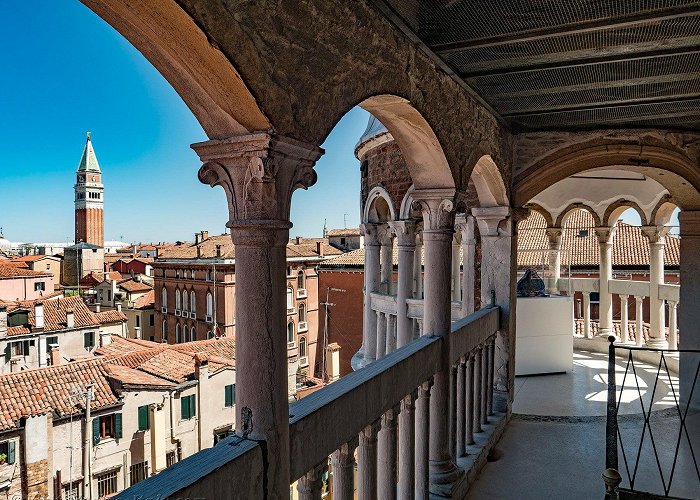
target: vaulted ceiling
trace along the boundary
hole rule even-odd
[[[700,130],[700,1],[681,0],[373,0],[380,10],[420,46],[430,53],[439,65],[482,100],[514,131],[547,130],[573,130],[607,127],[655,127]]]

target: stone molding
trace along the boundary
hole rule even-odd
[[[379,225],[372,223],[364,223],[360,225],[360,231],[364,238],[364,246],[380,246],[379,237]]]
[[[439,189],[429,189],[415,190],[412,195],[414,200],[413,207],[422,213],[424,222],[423,233],[438,232],[452,232],[454,224],[454,202],[455,190],[451,188],[441,188]]]
[[[671,228],[668,226],[641,226],[641,230],[643,234],[649,241],[651,245],[657,244],[664,245],[665,243],[665,238],[670,231]]]
[[[391,247],[393,244],[393,232],[388,224],[379,224],[377,227],[377,232],[379,244],[382,246],[386,246]]]
[[[504,221],[510,217],[511,213],[510,207],[504,206],[496,206],[498,207],[478,208],[472,208],[472,214],[476,219],[481,236],[490,236],[494,237],[503,235],[499,231],[499,226],[503,220]]]
[[[603,226],[601,227],[596,227],[594,228],[599,244],[613,245],[612,244],[613,239],[616,232],[616,227],[609,227]]]
[[[400,220],[398,221],[389,221],[389,226],[396,237],[398,247],[413,248],[416,246],[417,224],[412,220]]]

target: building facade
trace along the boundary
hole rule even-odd
[[[7,265],[0,262],[0,301],[34,300],[53,293],[54,291],[54,279],[53,274],[49,271],[36,271],[29,269],[18,268],[13,265]]]

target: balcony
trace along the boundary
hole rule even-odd
[[[305,321],[299,321],[298,324],[298,332],[302,333],[308,331],[308,323]]]
[[[308,294],[306,288],[298,288],[296,292],[296,298],[299,299],[303,299],[307,298]]]

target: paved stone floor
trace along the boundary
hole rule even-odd
[[[604,467],[605,449],[606,355],[580,351],[575,353],[574,373],[568,374],[517,378],[513,417],[497,449],[498,459],[487,464],[470,490],[468,499],[597,499],[603,497],[604,487],[601,477]],[[672,404],[671,384],[675,387],[677,380],[672,379],[656,388],[654,410],[650,422],[656,450],[667,483],[673,463],[681,423]],[[641,415],[640,394],[635,385],[628,390],[629,377],[622,395],[620,431],[630,465],[630,473],[626,472],[621,452],[619,466],[624,477],[632,477],[644,421]],[[684,498],[700,498],[700,484],[684,434],[669,494]],[[657,493],[663,488],[654,456],[654,450],[647,429],[641,453],[642,458],[636,474],[635,489]],[[648,406],[656,373],[655,367],[639,363],[637,375],[641,389],[641,401]],[[700,415],[694,413],[686,422],[696,457],[700,459]],[[624,373],[626,362],[619,360],[618,365],[618,385]]]

